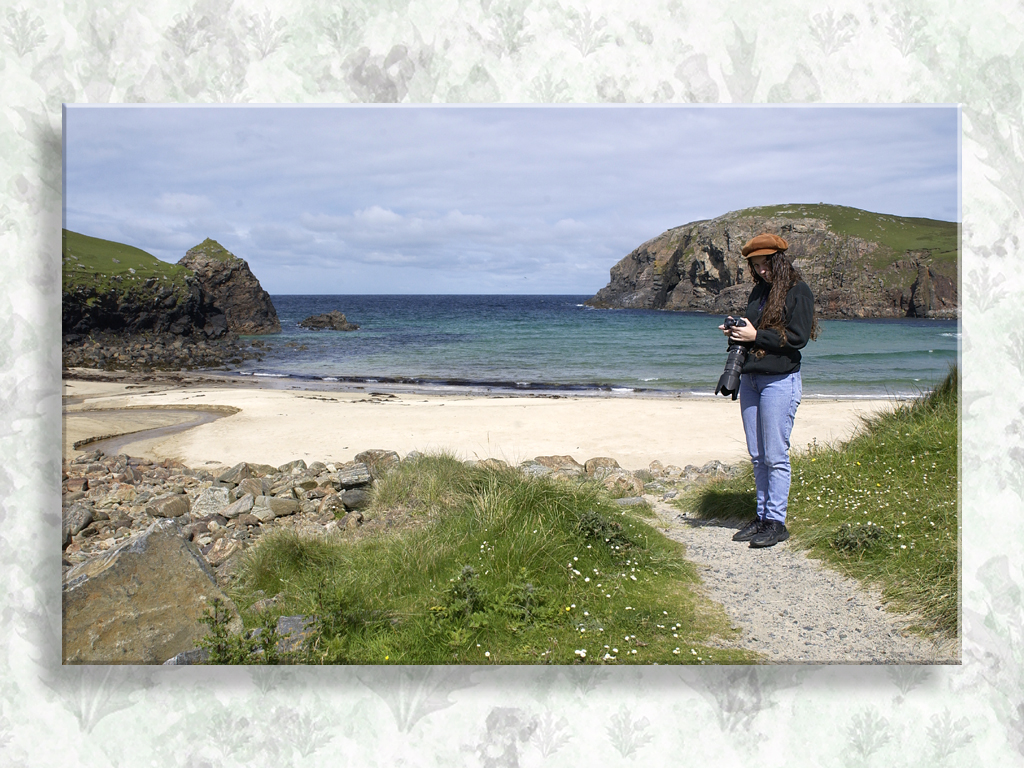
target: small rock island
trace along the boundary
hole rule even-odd
[[[322,330],[353,331],[358,329],[359,325],[354,323],[350,323],[342,312],[335,310],[330,312],[317,315],[311,316],[300,322],[299,326],[313,330]]]

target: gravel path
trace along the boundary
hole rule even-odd
[[[938,645],[904,630],[908,620],[883,609],[878,593],[864,588],[860,583],[821,565],[787,542],[765,549],[750,548],[746,542],[732,542],[731,537],[739,526],[716,521],[701,520],[685,514],[659,498],[647,496],[664,534],[686,545],[687,559],[697,565],[707,597],[723,606],[735,626],[742,629],[739,639],[726,645],[762,653],[767,664],[959,664],[959,644],[948,642]]]

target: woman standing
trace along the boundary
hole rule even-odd
[[[757,518],[734,535],[734,541],[749,541],[751,547],[770,547],[790,536],[785,525],[791,476],[789,457],[790,436],[802,392],[800,349],[818,335],[812,291],[786,256],[787,241],[774,234],[760,234],[746,243],[741,252],[746,259],[754,282],[745,313],[748,324],[732,327],[720,326],[730,341],[749,345],[749,351],[742,368],[739,395],[747,447],[752,461],[756,486]]]

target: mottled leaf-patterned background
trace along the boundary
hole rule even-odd
[[[2,431],[0,446],[0,646],[0,764],[16,766],[384,766],[691,765],[926,766],[1024,763],[1024,528],[1019,524],[1024,482],[1024,339],[1020,327],[1021,216],[1024,211],[1024,3],[879,0],[689,3],[678,0],[354,0],[344,3],[303,3],[296,0],[152,0],[144,6],[124,0],[0,2],[0,324]],[[963,667],[602,668],[443,668],[237,669],[61,668],[59,565],[61,106],[62,102],[399,102],[713,102],[937,102],[962,104],[963,309]]]

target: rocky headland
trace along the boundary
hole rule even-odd
[[[789,242],[788,253],[815,294],[816,312],[822,318],[958,318],[960,309],[957,285],[959,238],[956,223],[883,215],[852,208],[819,204],[778,206],[747,209],[675,227],[640,245],[610,269],[610,283],[585,303],[596,308],[639,308],[731,314],[741,311],[753,284],[740,249],[747,240],[763,232],[778,234]]]
[[[168,264],[137,248],[64,230],[63,237],[62,290],[63,366],[145,371],[219,367],[261,355],[257,344],[240,341],[239,334],[264,334],[280,332],[280,324],[273,304],[246,263],[210,239],[189,250],[177,264]]]
[[[245,335],[279,333],[281,329],[279,320],[269,295],[249,268],[247,262],[231,253],[214,240],[208,238],[188,251],[178,264],[187,268],[193,272],[201,287],[208,303],[223,314],[225,320],[216,322],[232,332]]]

